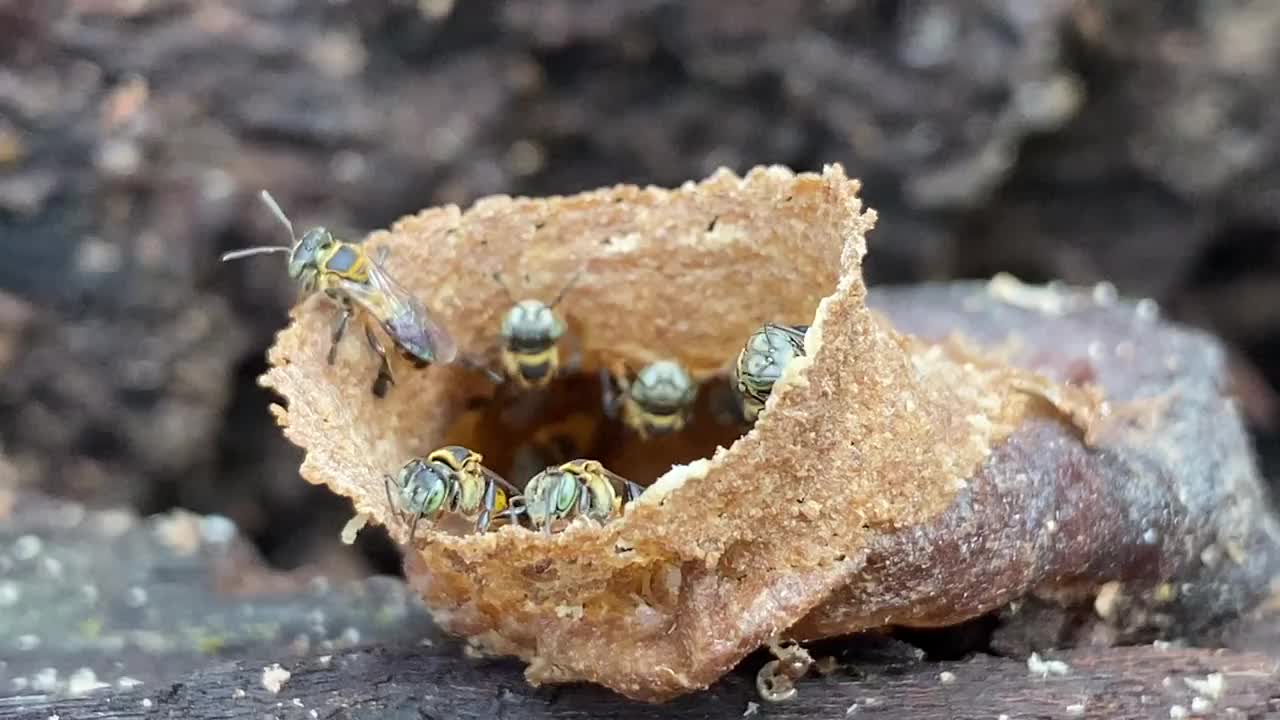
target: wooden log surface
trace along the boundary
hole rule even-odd
[[[1052,665],[1058,672],[1029,668],[1028,662],[984,655],[952,663],[921,662],[905,667],[842,667],[827,676],[805,679],[791,700],[767,704],[758,697],[750,673],[735,672],[709,690],[662,705],[638,704],[596,687],[531,688],[524,682],[518,662],[462,659],[452,644],[433,647],[359,649],[279,663],[289,675],[275,686],[269,658],[223,664],[161,686],[137,688],[127,692],[106,691],[78,698],[51,702],[37,697],[16,697],[0,702],[0,712],[17,720],[124,718],[508,718],[512,719],[616,717],[637,718],[712,718],[727,717],[819,718],[872,717],[915,719],[954,718],[1094,718],[1261,717],[1280,710],[1280,676],[1277,660],[1261,654],[1154,646],[1079,650],[1055,656],[1065,667]]]
[[[21,719],[138,718],[486,718],[615,717],[732,718],[753,712],[763,718],[851,717],[926,718],[1176,717],[1182,708],[1191,717],[1259,717],[1280,709],[1277,603],[1268,603],[1209,640],[1237,650],[1192,649],[1163,644],[1045,652],[1045,661],[1060,660],[1066,667],[980,653],[952,662],[925,662],[921,649],[881,635],[844,639],[813,648],[815,657],[835,656],[840,664],[826,676],[811,672],[788,702],[766,704],[756,692],[754,675],[767,658],[762,653],[751,657],[709,690],[663,705],[637,704],[596,686],[530,687],[517,660],[469,658],[459,643],[441,636],[397,580],[385,577],[327,589],[303,570],[285,574],[269,571],[225,522],[181,514],[142,519],[124,512],[87,510],[71,502],[8,493],[0,490],[0,717]],[[1022,622],[1053,629],[1056,620],[1023,611]],[[291,616],[320,620],[323,629],[280,621]],[[976,650],[993,646],[979,639]]]

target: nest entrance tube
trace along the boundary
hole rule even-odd
[[[663,473],[625,515],[604,525],[577,524],[550,536],[511,526],[479,535],[420,529],[406,556],[406,574],[441,625],[486,652],[524,657],[531,682],[595,681],[636,698],[659,699],[707,685],[745,655],[805,615],[858,570],[871,528],[911,523],[938,514],[1027,403],[1001,392],[1007,375],[919,348],[884,325],[865,307],[860,265],[873,216],[857,199],[858,184],[833,165],[819,175],[759,167],[742,178],[725,171],[674,190],[620,186],[563,198],[485,198],[464,212],[450,205],[410,216],[365,241],[391,250],[387,269],[438,313],[465,353],[491,348],[510,298],[492,274],[527,279],[516,294],[548,301],[579,271],[582,275],[558,307],[581,349],[584,379],[604,368],[640,368],[658,359],[677,359],[700,384],[725,376],[746,338],[764,322],[812,323],[805,357],[792,363],[754,429],[711,455]],[[354,344],[345,345],[335,366],[324,362],[332,312],[319,300],[302,304],[272,350],[266,382],[288,400],[289,410],[276,410],[287,436],[307,450],[301,474],[344,495],[402,544],[409,538],[403,519],[387,507],[383,478],[408,460],[470,432],[488,456],[507,438],[470,411],[475,397],[493,393],[488,380],[459,365],[398,372],[396,387],[381,401],[366,391],[375,360]],[[646,485],[672,458],[630,440],[604,457]],[[699,428],[671,443],[704,442],[715,437]]]
[[[501,415],[522,409],[473,402],[494,392],[490,380],[464,367],[397,368],[397,383],[381,401],[367,391],[377,361],[358,343],[345,343],[334,366],[326,362],[333,309],[317,297],[299,306],[272,349],[265,384],[287,399],[288,409],[274,409],[287,437],[307,451],[301,475],[352,500],[354,508],[406,543],[408,526],[387,504],[383,478],[411,458],[452,442],[471,445],[519,487],[527,478],[516,452],[545,434],[580,434],[587,454],[649,489],[623,516],[601,526],[581,522],[549,536],[511,525],[479,535],[419,528],[413,547],[404,547],[407,577],[441,626],[484,652],[522,658],[531,683],[596,682],[635,699],[658,701],[708,686],[748,654],[786,631],[815,640],[894,623],[927,626],[959,622],[1091,566],[1098,555],[1198,528],[1254,528],[1244,518],[1192,518],[1153,512],[1162,528],[1113,529],[1139,500],[1160,508],[1177,485],[1134,474],[1135,463],[1106,464],[1127,448],[1125,430],[1111,455],[1098,454],[1081,439],[1096,437],[1100,397],[959,342],[930,342],[903,334],[867,305],[860,265],[874,217],[857,199],[859,184],[833,165],[818,174],[759,167],[741,178],[726,171],[676,189],[618,186],[561,198],[484,198],[465,211],[453,206],[423,210],[366,239],[391,251],[387,270],[432,308],[466,353],[491,349],[511,300],[492,275],[528,278],[515,294],[548,302],[581,270],[581,276],[558,308],[582,348],[582,372],[553,387],[553,403],[529,412],[529,430],[511,429]],[[667,357],[679,361],[703,388],[697,423],[686,435],[651,443],[607,437],[618,425],[601,419],[597,370],[640,367]],[[751,432],[715,424],[713,382],[724,377],[745,340],[764,322],[810,323],[805,356],[791,362]],[[955,328],[1045,326],[1045,317],[1026,319],[981,292],[944,300]],[[1030,520],[1065,510],[1048,500],[1093,500],[1090,530],[1047,543]],[[1057,492],[1059,472],[1027,473],[1021,465],[1059,450],[1088,494]],[[1246,462],[1234,482],[1216,481],[1237,496],[1258,484]],[[1238,418],[1214,411],[1187,416],[1238,431]],[[1124,371],[1098,374],[1110,390],[1131,379]],[[958,546],[948,539],[966,531],[973,536]],[[948,583],[977,578],[953,594]],[[1169,474],[1189,471],[1168,461]]]

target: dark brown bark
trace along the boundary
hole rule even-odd
[[[464,660],[451,645],[445,648],[353,650],[334,655],[279,662],[291,674],[275,694],[263,686],[264,668],[274,663],[269,657],[213,667],[175,682],[123,692],[105,691],[77,699],[50,702],[31,697],[0,701],[16,720],[46,720],[54,714],[66,719],[179,717],[194,720],[221,718],[505,718],[510,719],[610,717],[642,718],[733,718],[752,715],[776,718],[836,718],[865,716],[919,720],[1017,718],[1163,718],[1195,715],[1229,718],[1259,717],[1280,707],[1280,677],[1275,659],[1255,654],[1150,647],[1078,650],[1053,658],[1066,663],[1065,674],[1033,672],[1026,662],[983,656],[952,663],[921,663],[887,672],[883,667],[843,667],[828,676],[804,679],[792,700],[767,704],[757,696],[753,679],[746,673],[733,673],[708,691],[661,705],[639,704],[594,687],[531,688],[524,682],[517,662]]]

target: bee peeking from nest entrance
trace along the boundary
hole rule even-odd
[[[808,642],[892,624],[933,628],[967,620],[1087,568],[1112,568],[1102,553],[1151,557],[1132,545],[1145,537],[1182,537],[1193,527],[1240,533],[1258,523],[1143,512],[1106,498],[1152,498],[1153,507],[1183,507],[1170,494],[1190,465],[1166,461],[1166,473],[1126,474],[1088,447],[1102,398],[969,344],[908,336],[867,305],[860,265],[874,217],[858,200],[859,184],[833,165],[819,174],[760,167],[741,177],[725,171],[675,189],[616,186],[562,198],[483,198],[465,211],[455,206],[427,209],[370,235],[361,246],[375,258],[390,247],[387,272],[446,329],[460,359],[421,367],[387,352],[395,385],[380,398],[369,390],[384,360],[350,342],[329,362],[338,308],[314,296],[299,304],[271,351],[264,381],[288,403],[273,409],[288,438],[306,450],[301,476],[351,499],[356,513],[384,526],[405,552],[405,575],[440,625],[480,652],[522,658],[530,683],[596,682],[633,698],[657,702],[707,686],[779,634]],[[1086,331],[1064,332],[980,289],[933,294],[927,314],[903,307],[891,318],[944,338],[951,327],[1042,333],[1045,348],[1075,341],[1075,354],[1088,357]],[[1260,485],[1250,465],[1210,462],[1215,489],[1255,496]],[[1195,434],[1244,430],[1207,400],[1194,408]],[[1127,368],[1097,374],[1119,388],[1141,373]],[[1054,528],[1090,528],[1047,541],[1033,533],[1051,522]],[[1044,496],[1087,503],[1089,512],[1073,519],[1068,505],[1040,502]],[[1173,336],[1137,328],[1126,333],[1164,343]],[[1059,466],[1033,473],[1026,463],[1051,456]],[[1064,495],[1053,483],[1068,475],[1080,488]],[[1264,507],[1260,502],[1205,504],[1213,508]],[[1131,533],[1124,523],[1135,516],[1152,525]],[[338,287],[355,296],[366,289],[349,279]]]

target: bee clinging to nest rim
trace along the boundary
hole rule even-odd
[[[531,478],[526,486],[524,494],[524,513],[531,527],[550,533],[554,524],[561,521],[570,522],[580,515],[601,523],[621,514],[623,507],[639,498],[645,488],[608,470],[597,460],[577,459],[556,467],[550,467]]]
[[[473,520],[475,532],[486,532],[497,517],[505,515],[508,522],[516,523],[520,510],[515,499],[519,491],[503,478],[485,466],[481,455],[464,447],[452,445],[435,450],[425,458],[413,458],[404,465],[394,479],[388,475],[384,480],[388,503],[399,513],[411,515],[409,541],[411,545],[419,522],[423,517],[434,523],[447,512]]]
[[[359,310],[370,316],[390,339],[401,355],[419,369],[434,363],[447,364],[458,359],[457,345],[452,337],[420,300],[391,277],[382,266],[390,252],[384,245],[373,258],[362,244],[340,240],[324,227],[314,227],[297,237],[290,220],[270,194],[263,189],[259,196],[276,218],[289,231],[290,245],[250,247],[224,253],[223,262],[260,254],[289,253],[288,276],[299,283],[304,294],[321,292],[342,310],[331,332],[331,342],[327,358],[330,365],[335,362],[338,345],[344,336],[350,319]],[[375,335],[372,327],[365,323],[366,341],[381,360],[372,391],[375,396],[382,397],[394,381],[386,351]]]
[[[875,215],[860,204],[857,183],[835,166],[819,174],[760,167],[743,178],[727,172],[676,188],[611,187],[567,198],[486,198],[469,209],[431,208],[400,221],[386,236],[416,288],[432,288],[441,303],[471,308],[452,321],[459,338],[490,338],[508,305],[477,265],[477,256],[517,258],[530,273],[557,272],[565,257],[587,257],[611,238],[624,238],[591,265],[590,311],[571,317],[593,375],[609,359],[619,358],[639,369],[667,347],[696,379],[708,378],[741,355],[744,381],[774,416],[721,449],[657,472],[631,468],[660,464],[713,428],[702,422],[649,447],[585,446],[581,454],[648,485],[638,501],[603,525],[575,521],[565,539],[536,532],[450,533],[420,522],[417,544],[406,548],[406,575],[443,627],[487,653],[520,657],[532,684],[598,683],[637,700],[660,702],[709,687],[779,633],[808,642],[898,626],[937,627],[967,622],[1005,606],[1016,597],[1062,591],[1074,605],[1080,588],[1112,581],[1189,583],[1207,592],[1178,598],[1177,613],[1204,626],[1266,599],[1268,572],[1242,572],[1236,563],[1195,563],[1178,541],[1150,545],[1146,537],[1177,538],[1192,530],[1199,548],[1236,536],[1263,570],[1276,562],[1276,529],[1239,415],[1222,394],[1222,350],[1204,337],[1138,317],[1118,303],[1058,317],[1006,306],[983,285],[888,289],[871,308],[860,268]],[[410,534],[385,505],[383,475],[404,460],[404,447],[444,446],[475,418],[453,373],[434,373],[382,403],[349,387],[350,372],[327,371],[323,351],[332,316],[310,302],[277,339],[266,384],[285,399],[274,411],[289,438],[306,449],[305,479],[328,486],[403,540]],[[1157,379],[1180,390],[1153,437],[1123,435],[1098,453],[1081,442],[1089,427],[1026,397],[1026,382],[1062,366],[1030,366],[991,347],[980,358],[931,333],[940,330],[997,339],[1016,332],[1060,361],[1089,356],[1090,343],[1130,341],[1152,350],[1124,358],[1105,352],[1098,371],[1110,402],[1142,401]],[[563,527],[555,508],[578,512],[584,480],[557,467],[526,490],[520,523]],[[812,322],[806,349],[800,328],[756,369],[743,347],[766,313],[781,322]],[[1008,553],[1010,543],[1038,543],[1062,510],[1091,528],[1044,553]],[[766,690],[782,696],[798,665],[780,662],[765,671]],[[533,217],[555,218],[535,246],[519,231]],[[472,447],[521,438],[485,423]],[[705,219],[730,212],[738,219],[707,243]],[[426,244],[454,226],[467,242]],[[1186,453],[1187,439],[1205,440],[1207,452]],[[772,271],[732,283],[763,264]],[[627,488],[607,481],[617,501]],[[1168,577],[1151,576],[1153,557]],[[576,401],[599,402],[593,388]],[[590,499],[587,508],[622,507]],[[671,283],[647,283],[649,271]],[[1178,356],[1178,373],[1163,363]]]
[[[734,365],[732,383],[741,403],[742,414],[748,423],[754,423],[786,366],[792,359],[805,355],[804,337],[809,325],[784,325],[768,323],[756,330],[747,340]]]

